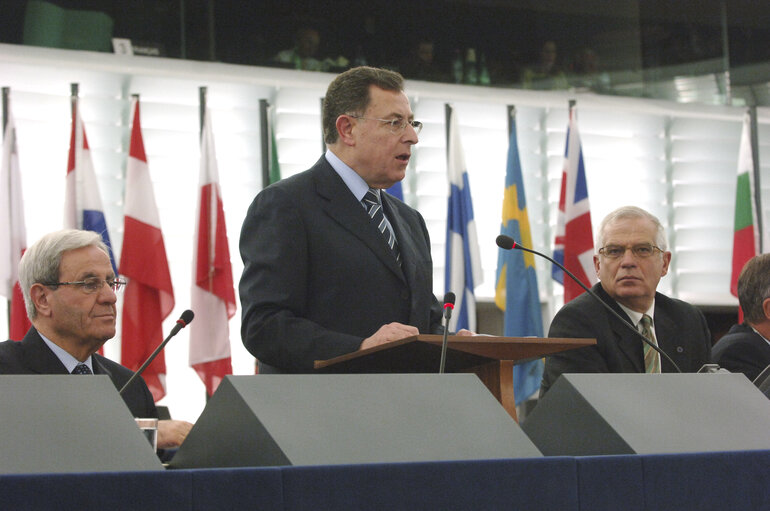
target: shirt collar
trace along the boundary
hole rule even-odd
[[[40,336],[47,345],[67,369],[68,373],[72,373],[75,367],[80,363],[82,363],[61,347],[50,340],[40,332],[38,332]],[[92,357],[88,357],[85,362],[81,362],[88,366],[93,374]]]
[[[769,344],[770,344],[770,340],[769,340],[763,335],[755,328],[753,326],[749,325],[752,330],[764,340]],[[746,323],[747,325],[749,324],[747,323]]]
[[[360,203],[369,188],[367,184],[359,174],[358,174],[329,149],[326,150],[325,157],[329,163],[341,178],[351,192]]]
[[[623,311],[628,315],[631,320],[633,325],[637,327],[644,314],[646,314],[651,318],[652,322],[652,326],[654,327],[654,314],[655,302],[654,297],[652,303],[650,307],[645,313],[641,313],[630,309],[622,304],[617,302]]]

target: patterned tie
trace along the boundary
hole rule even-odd
[[[76,365],[71,374],[82,375],[88,375],[93,374],[91,370],[87,365],[83,363],[78,363],[80,364]]]
[[[645,373],[660,373],[661,370],[660,354],[645,342],[643,349],[644,353]],[[654,332],[652,328],[652,320],[649,315],[645,314],[640,321],[642,335],[657,347],[657,344]]]
[[[369,216],[374,224],[383,235],[388,245],[393,252],[399,265],[401,265],[401,257],[397,242],[394,234],[388,225],[383,212],[382,207],[379,201],[379,197],[374,189],[370,188],[366,193],[362,201],[367,210]]]

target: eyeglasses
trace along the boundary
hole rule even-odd
[[[619,245],[607,245],[599,249],[598,252],[604,256],[611,259],[617,259],[622,257],[625,255],[626,251],[630,249],[635,257],[640,258],[647,258],[653,255],[657,251],[663,252],[663,250],[656,246],[651,244],[639,244],[628,247]]]
[[[116,293],[120,291],[127,283],[124,279],[107,279],[107,280],[96,277],[89,277],[81,281],[48,283],[43,285],[50,287],[55,287],[63,285],[71,285],[80,287],[86,294],[92,294],[101,290],[105,283]]]
[[[390,125],[390,129],[391,133],[395,134],[403,132],[407,125],[411,125],[418,135],[423,127],[423,123],[419,121],[402,119],[402,118],[391,119],[370,118],[362,116],[350,115],[352,117],[356,119],[369,120],[375,120]]]

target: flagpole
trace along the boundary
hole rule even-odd
[[[320,98],[321,123],[322,121],[321,132],[321,149],[322,153],[326,153],[326,146],[324,133],[323,118],[323,109],[324,97]]]
[[[202,135],[203,135],[204,125],[205,119],[204,121],[205,112],[207,105],[207,87],[203,86],[199,88],[199,124],[200,128],[199,133],[199,142]]]
[[[757,222],[758,243],[759,253],[764,253],[763,219],[761,199],[761,181],[759,161],[759,152],[757,112],[756,104],[748,108],[748,112],[750,117],[750,142],[752,157],[752,169],[754,180],[754,197],[756,212],[757,212],[755,221]]]
[[[268,118],[268,114],[270,105],[266,99],[259,99],[260,131],[260,142],[262,161],[262,187],[265,188],[270,184],[270,160],[271,162],[269,145],[270,135],[270,126]]]
[[[3,142],[5,142],[5,134],[9,116],[8,113],[10,87],[2,87],[2,120]],[[7,297],[7,326],[10,339],[10,336],[12,315],[12,301],[11,297]]]
[[[9,87],[2,87],[2,125],[3,133],[4,135],[8,120],[8,109],[10,89]]]
[[[449,103],[445,103],[445,125],[446,155],[447,161],[449,161],[450,139],[450,124],[452,111],[452,107]]]
[[[207,106],[207,87],[201,86],[199,89],[199,124],[200,128],[199,133],[199,146],[202,152],[204,141],[203,139],[205,127],[205,114]],[[212,283],[211,275],[210,272],[208,276],[209,292],[211,291]],[[205,402],[207,403],[209,399],[209,395],[205,388],[204,389]]]
[[[199,138],[201,149],[203,146],[203,140],[206,120],[207,100],[207,87],[203,86],[199,88],[199,98],[200,134]],[[213,293],[213,277],[212,270],[210,267],[208,274],[208,291]],[[215,208],[215,203],[213,194],[209,201],[214,202],[214,204],[210,204],[210,206]],[[216,212],[216,209],[211,210]]]

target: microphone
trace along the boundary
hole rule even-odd
[[[118,393],[122,395],[126,389],[146,368],[156,357],[169,341],[173,337],[183,328],[189,324],[193,320],[194,316],[193,311],[188,309],[183,312],[168,336],[163,341],[150,356],[122,387]]]
[[[446,353],[448,341],[448,327],[456,298],[454,292],[447,292],[444,297],[444,306],[443,304],[445,323],[444,329],[440,362],[439,374],[443,374],[445,365]]]
[[[601,304],[604,308],[610,312],[639,337],[643,341],[671,363],[678,373],[683,373],[678,366],[667,353],[649,340],[610,306],[605,302],[589,288],[585,285],[573,274],[562,265],[547,255],[525,247],[519,244],[509,236],[501,234],[496,239],[496,244],[501,248],[506,250],[517,249],[537,255],[546,259],[560,268],[571,278],[577,283],[590,295]]]

